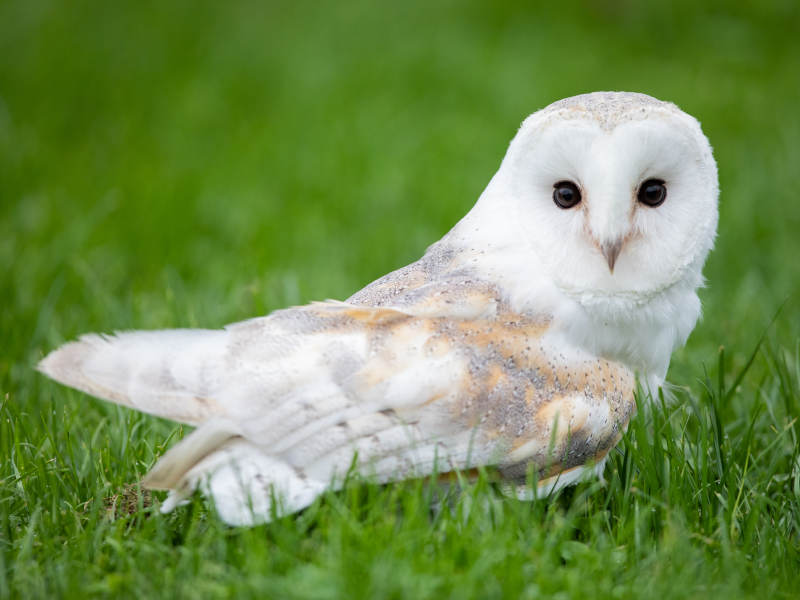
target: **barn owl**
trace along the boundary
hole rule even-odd
[[[37,368],[52,379],[97,397],[197,428],[155,464],[143,484],[172,492],[161,508],[169,511],[196,488],[212,497],[221,518],[232,525],[248,525],[305,508],[326,489],[338,486],[352,465],[379,482],[489,466],[522,497],[542,494],[601,472],[610,450],[616,445],[635,411],[635,378],[653,391],[664,383],[672,351],[684,344],[702,311],[696,291],[703,283],[701,269],[715,239],[718,216],[718,176],[712,150],[697,121],[673,105],[642,94],[598,92],[560,100],[524,120],[495,175],[469,213],[418,261],[380,278],[343,302],[328,301],[279,311],[218,330],[174,330],[87,335],[50,353]]]

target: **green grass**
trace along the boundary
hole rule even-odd
[[[510,598],[698,598],[797,597],[800,593],[800,178],[800,6],[794,2],[639,2],[615,0],[556,3],[413,2],[124,2],[0,0],[0,597],[43,597]],[[589,482],[548,500],[528,504],[504,497],[487,481],[449,492],[409,482],[381,487],[353,479],[342,493],[327,494],[302,514],[249,530],[227,529],[201,498],[165,517],[142,505],[109,519],[104,501],[139,479],[157,456],[185,432],[174,425],[109,405],[47,381],[31,369],[45,352],[85,331],[189,326],[214,327],[313,299],[344,298],[370,281],[417,258],[468,210],[492,175],[522,118],[556,99],[584,92],[623,89],[671,100],[701,120],[719,162],[722,195],[719,240],[706,268],[705,319],[674,358],[669,379],[682,388],[674,405],[638,418],[606,469],[607,486]],[[743,379],[738,380],[774,314],[789,296]]]

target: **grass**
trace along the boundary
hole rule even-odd
[[[789,1],[639,3],[623,0],[552,3],[406,2],[126,2],[2,0],[0,4],[0,597],[83,597],[476,598],[702,598],[797,597],[800,586],[800,387],[800,179],[800,87],[800,6]],[[407,482],[381,487],[353,478],[342,492],[326,495],[303,513],[249,530],[226,528],[201,498],[163,517],[131,489],[160,453],[185,433],[179,426],[106,404],[47,381],[31,369],[43,353],[85,331],[219,325],[314,299],[345,298],[369,281],[420,256],[468,210],[494,172],[519,122],[532,111],[562,97],[602,89],[639,91],[675,102],[702,122],[719,162],[722,193],[719,241],[706,267],[705,317],[684,348],[674,354],[669,379],[680,388],[674,405],[639,415],[606,469],[607,486],[590,481],[547,500],[526,504],[503,496],[487,480],[450,492]],[[783,308],[760,347],[758,342],[784,299]]]

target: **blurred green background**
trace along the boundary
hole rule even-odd
[[[497,168],[520,122],[529,114],[563,97],[599,90],[637,91],[673,102],[701,121],[719,164],[721,187],[719,239],[706,267],[705,318],[673,361],[670,380],[697,390],[704,363],[714,364],[719,344],[729,346],[732,365],[741,367],[782,301],[789,297],[770,336],[772,345],[795,352],[800,329],[800,3],[790,0],[640,2],[632,0],[571,0],[567,2],[373,1],[120,1],[0,0],[0,393],[34,421],[57,400],[89,423],[118,415],[105,405],[46,383],[31,369],[42,354],[83,332],[185,326],[215,327],[314,299],[343,299],[379,276],[415,260],[469,210]]]
[[[800,178],[800,11],[796,2],[642,2],[606,0],[560,3],[404,2],[73,2],[4,0],[0,6],[0,379],[7,392],[24,383],[36,354],[84,331],[198,325],[213,327],[311,299],[344,298],[380,275],[415,260],[467,212],[492,176],[519,124],[528,114],[560,98],[597,90],[633,90],[671,101],[700,120],[719,161],[722,194],[719,242],[707,265],[706,317],[689,344],[699,355],[714,354],[719,343],[736,343],[745,354],[787,293],[792,295],[778,328],[791,348],[800,330]],[[681,353],[676,359],[677,382],[698,367]]]

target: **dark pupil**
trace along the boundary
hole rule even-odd
[[[661,185],[651,185],[646,188],[645,193],[646,197],[650,200],[656,200],[660,197],[661,191]]]
[[[562,187],[559,191],[560,196],[564,201],[568,203],[573,200],[574,193],[570,188],[566,187]]]

